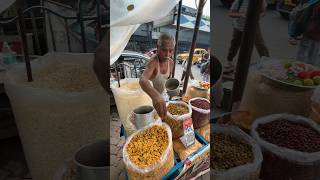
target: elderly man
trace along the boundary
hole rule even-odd
[[[162,33],[159,38],[157,44],[157,54],[152,57],[149,62],[146,70],[145,70],[140,78],[140,85],[145,92],[151,97],[154,107],[161,118],[165,117],[167,112],[166,108],[166,104],[161,94],[165,91],[165,82],[170,76],[172,72],[174,64],[173,60],[171,58],[174,52],[175,40],[173,36],[167,33]],[[153,83],[153,87],[149,81],[149,79]]]

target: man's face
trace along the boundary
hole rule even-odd
[[[173,54],[174,50],[174,46],[173,42],[169,40],[164,40],[166,41],[163,41],[161,46],[158,47],[158,54],[161,62],[161,60],[168,60],[168,58],[171,58]]]

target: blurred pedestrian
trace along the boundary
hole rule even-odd
[[[320,59],[319,55],[320,43],[320,3],[318,2],[312,9],[312,13],[308,22],[306,29],[300,42],[298,51],[296,59],[307,63],[315,65],[319,63]]]
[[[202,74],[202,81],[210,82],[210,59],[208,59],[207,62],[202,64],[200,70],[201,76]]]
[[[227,59],[227,63],[224,67],[224,73],[228,73],[233,72],[234,68],[233,59],[236,55],[240,47],[246,20],[246,16],[249,2],[249,0],[235,0],[230,8],[229,17],[234,18],[233,25],[233,33],[230,47],[228,52]],[[269,52],[266,46],[263,38],[262,35],[260,27],[259,22],[258,23],[255,38],[255,45],[260,57],[263,56],[269,57]],[[260,17],[264,16],[266,12],[266,10],[267,4],[265,0],[263,0],[262,6],[260,11]]]
[[[181,81],[181,85],[186,75],[188,61],[186,60],[185,60],[182,65],[183,70],[182,75],[180,83]],[[194,80],[194,77],[192,73],[192,66],[190,69],[190,76],[191,80]]]

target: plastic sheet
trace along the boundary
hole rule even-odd
[[[110,3],[111,8],[110,15],[110,21],[111,19],[110,26],[123,26],[140,24],[150,22],[161,18],[167,15],[175,6],[180,0],[154,0],[151,2],[148,0],[141,0],[137,1],[131,0],[111,0]]]
[[[123,26],[115,27],[111,27],[110,30],[110,56],[110,65],[117,61],[123,51],[128,43],[133,33],[137,30],[140,25],[140,24],[136,25]]]
[[[128,42],[132,35],[141,24],[149,22],[160,19],[168,14],[175,6],[179,1],[177,0],[153,0],[152,2],[147,0],[141,0],[137,1],[129,0],[110,0],[110,7],[112,7],[110,10],[110,46],[111,44],[110,55],[111,55],[110,62],[111,65],[117,60],[125,48]]]

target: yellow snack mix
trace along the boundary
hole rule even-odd
[[[127,148],[127,152],[131,161],[140,168],[146,167],[151,165],[154,164],[159,161],[162,154],[163,154],[167,147],[169,142],[167,132],[165,128],[160,126],[156,125],[147,130],[142,133],[138,134],[134,137],[132,139],[128,145]]]

